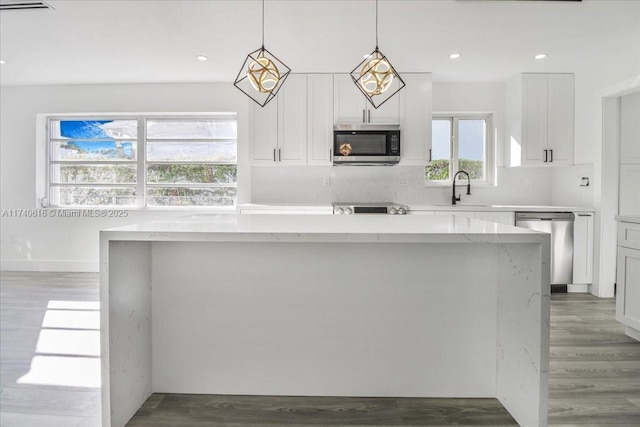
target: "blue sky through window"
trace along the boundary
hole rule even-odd
[[[121,142],[121,153],[118,152],[119,146],[103,125],[115,122],[111,120],[73,121],[60,121],[60,137],[72,139],[66,145],[76,148],[87,154],[97,154],[108,157],[122,157],[122,154],[129,159],[133,156],[133,142]],[[100,141],[95,141],[95,139],[107,139]]]

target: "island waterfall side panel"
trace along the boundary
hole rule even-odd
[[[102,426],[123,427],[152,393],[151,293],[151,243],[132,241],[108,241],[101,236],[101,315],[102,403]]]
[[[499,260],[498,303],[498,327],[497,396],[500,401],[521,426],[547,426],[548,412],[550,301],[550,251],[549,234],[540,235],[541,244],[528,244],[518,245],[516,251],[514,245],[500,245],[498,253]]]

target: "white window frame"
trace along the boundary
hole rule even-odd
[[[234,112],[223,112],[219,113],[187,113],[165,114],[150,113],[144,114],[136,113],[132,114],[122,113],[61,114],[40,114],[37,118],[38,128],[36,134],[37,140],[44,143],[38,145],[36,175],[37,207],[71,209],[147,209],[151,210],[160,209],[181,209],[236,210],[238,181],[233,184],[179,184],[174,186],[192,188],[217,187],[236,188],[236,200],[233,206],[201,206],[197,205],[177,206],[147,206],[147,169],[146,146],[148,141],[146,135],[147,128],[146,124],[148,120],[190,120],[233,119],[238,120],[238,114]],[[135,205],[55,205],[51,203],[51,164],[77,164],[77,161],[51,161],[51,121],[80,120],[84,121],[99,120],[136,120],[138,128],[136,143],[137,160],[121,161],[91,162],[95,164],[135,164],[137,177],[135,186],[136,196]],[[184,163],[195,164],[203,163],[210,164],[229,164],[238,166],[238,154],[235,162],[190,161]],[[131,184],[99,184],[100,187],[135,187]],[[150,164],[173,163],[181,163],[181,161],[154,161]],[[167,185],[157,184],[150,184],[149,187],[165,187],[173,186],[167,182]],[[238,139],[236,136],[236,148]]]
[[[432,120],[451,120],[450,160],[449,180],[428,180],[425,173],[425,186],[439,187],[452,185],[452,180],[453,176],[459,169],[458,124],[459,120],[485,120],[485,137],[484,156],[485,180],[472,179],[473,184],[484,186],[495,186],[496,182],[495,135],[494,123],[495,119],[493,113],[432,113]]]

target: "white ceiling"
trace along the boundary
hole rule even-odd
[[[0,58],[7,63],[0,66],[0,85],[15,85],[85,83],[183,82],[233,81],[247,54],[261,46],[261,2],[254,0],[218,1],[208,0],[111,0],[46,0],[54,10],[0,11]],[[436,81],[503,81],[520,72],[575,72],[588,69],[606,72],[622,68],[640,74],[640,0],[586,0],[581,2],[533,1],[379,0],[379,48],[400,72],[432,71]],[[350,72],[375,46],[375,2],[371,0],[266,0],[265,46],[296,72]],[[462,58],[454,61],[447,58],[451,52],[462,52]],[[537,61],[532,56],[540,52],[548,53],[548,59]],[[196,60],[196,55],[206,55],[211,59],[206,62]]]

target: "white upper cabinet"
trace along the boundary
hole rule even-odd
[[[250,101],[250,115],[249,136],[251,163],[257,165],[332,165],[333,127],[335,123],[399,124],[401,132],[401,165],[426,165],[431,144],[432,83],[431,74],[427,73],[402,74],[406,86],[378,109],[374,109],[355,85],[349,74],[290,74],[276,97],[264,108]]]
[[[568,165],[573,164],[574,134],[574,74],[521,74],[507,84],[507,104],[508,146],[510,153],[509,164],[513,166]]]
[[[279,164],[302,165],[306,163],[307,121],[307,76],[290,74],[276,97],[263,108],[251,101],[250,146],[251,163],[257,165],[275,165]]]
[[[276,164],[277,160],[278,128],[278,99],[276,98],[269,102],[266,106],[262,107],[249,99],[250,107],[250,124],[249,129],[250,153],[252,163],[257,165]]]
[[[377,109],[372,106],[364,95],[356,86],[349,74],[334,74],[334,123],[384,124],[398,124],[400,116],[400,102],[397,94],[389,99]]]
[[[432,76],[428,73],[412,73],[401,75],[406,85],[397,95],[400,105],[401,153],[401,160],[400,165],[425,165],[429,160],[429,153],[431,148],[432,128]]]
[[[300,74],[290,74],[278,94],[278,135],[277,162],[281,164],[298,165],[302,165],[306,163],[307,135],[307,76]]]
[[[333,117],[333,74],[311,74],[307,76],[307,100],[308,118],[307,127],[307,163],[310,165],[332,165]]]

